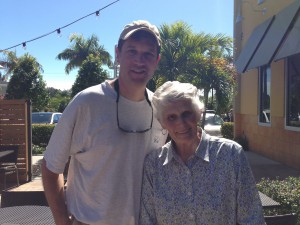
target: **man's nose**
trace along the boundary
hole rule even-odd
[[[135,63],[140,64],[144,64],[145,62],[145,56],[142,54],[137,54],[135,57]]]

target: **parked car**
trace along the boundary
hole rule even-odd
[[[54,124],[58,123],[59,120],[62,114],[63,113],[55,112],[33,112],[32,115],[32,124]]]
[[[205,122],[204,129],[206,132],[207,133],[213,136],[222,137],[221,130],[221,126],[224,122],[220,115],[211,112],[207,112],[206,110],[205,117]],[[203,119],[203,115],[202,113],[202,117]]]

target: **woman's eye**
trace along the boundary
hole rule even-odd
[[[173,121],[177,118],[176,117],[175,115],[172,115],[168,116],[168,118],[169,121]]]
[[[182,114],[183,118],[187,118],[192,115],[192,112],[188,111],[187,111]]]

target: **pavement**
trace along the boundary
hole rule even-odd
[[[246,154],[250,165],[254,176],[257,183],[258,182],[264,177],[264,178],[277,179],[282,180],[290,176],[295,177],[300,177],[300,170],[293,168],[276,161],[272,160],[252,151],[245,151]]]
[[[290,176],[296,177],[300,177],[300,170],[293,168],[276,161],[267,158],[261,155],[251,151],[247,151],[245,152],[252,170],[253,174],[255,178],[256,182],[258,182],[263,178],[278,179],[282,180]],[[41,179],[40,168],[40,164],[42,160],[43,156],[44,155],[39,155],[37,156],[33,156],[32,158],[33,172],[33,179]],[[1,194],[0,196],[0,205],[1,203]]]
[[[257,153],[250,151],[245,151],[247,157],[256,181],[258,182],[263,178],[278,179],[282,180],[290,176],[296,177],[300,177],[300,170],[293,168],[276,161],[272,160]],[[35,155],[32,157],[33,173],[33,179],[41,179],[40,168],[40,164],[43,157],[43,155]]]

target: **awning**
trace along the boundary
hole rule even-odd
[[[272,23],[274,16],[273,16],[261,24],[256,27],[247,41],[244,47],[235,63],[238,73],[244,73],[248,65],[264,37],[269,28]]]
[[[275,19],[262,41],[249,64],[246,69],[247,70],[255,68],[264,65],[270,64],[279,48],[287,33],[291,24],[299,10],[300,5],[300,1],[296,0],[296,1],[284,9],[275,16]]]
[[[264,65],[270,64],[286,35],[292,22],[300,8],[300,1],[298,0],[293,3],[278,13],[275,17],[275,19],[267,33],[261,44],[255,53],[247,68],[247,70],[255,68]]]
[[[278,60],[291,55],[295,54],[300,53],[300,0],[296,0],[296,1],[281,11],[276,15],[268,19],[264,22],[257,26],[253,31],[250,37],[247,41],[235,63],[237,71],[240,73],[242,73],[248,70],[265,65],[270,64],[272,60]]]
[[[274,59],[275,61],[278,60],[285,58],[292,55],[300,53],[300,15],[299,15],[292,29],[285,40],[281,47],[279,51],[276,55]]]

